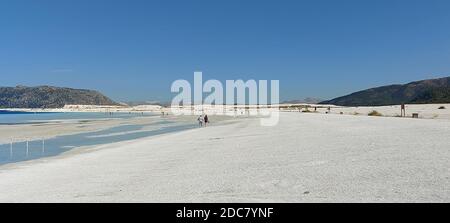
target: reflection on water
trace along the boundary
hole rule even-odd
[[[37,140],[26,142],[20,142],[9,144],[4,144],[0,145],[0,165],[8,163],[23,161],[28,160],[57,155],[77,147],[98,145],[136,139],[149,136],[179,131],[196,127],[194,124],[187,124],[165,121],[161,121],[148,125],[126,125],[115,127],[109,129],[93,132],[85,133],[63,136],[59,136],[51,139],[43,140]]]

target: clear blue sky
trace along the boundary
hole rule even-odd
[[[311,96],[327,99],[370,87],[436,77],[450,76],[450,1],[379,0],[255,1],[207,1],[67,0],[1,0],[0,5],[0,86],[30,85],[50,85],[96,89],[118,101],[139,100],[171,100],[170,85],[176,79],[192,79],[194,71],[204,71],[204,78],[227,79],[280,79],[281,100],[301,98]]]

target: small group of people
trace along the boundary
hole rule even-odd
[[[207,115],[205,114],[204,116],[202,115],[199,116],[197,120],[198,120],[199,124],[199,127],[204,127],[202,126],[206,127],[207,123],[209,123],[209,119]]]

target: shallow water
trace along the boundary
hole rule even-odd
[[[112,113],[112,115],[108,113],[96,112],[98,113],[90,112],[71,112],[67,113],[57,112],[41,112],[37,113],[33,112],[12,112],[0,110],[0,125],[5,124],[11,125],[12,124],[23,124],[38,123],[42,123],[54,121],[86,120],[110,119],[131,118],[138,116],[155,116],[155,114],[149,113],[143,113],[145,114],[137,113]]]
[[[195,128],[196,124],[188,124],[181,122],[164,120],[145,125],[123,125],[99,131],[90,132],[70,135],[60,136],[45,140],[34,140],[27,142],[16,142],[0,145],[0,165],[10,163],[23,161],[58,155],[62,153],[78,147],[91,146],[113,143],[127,140],[131,140],[150,136],[179,131],[187,129]],[[102,118],[106,115],[102,113],[95,114],[91,113],[78,114],[66,113],[60,114],[46,114],[30,115],[34,117],[19,117],[16,123],[25,123],[31,121],[39,120],[44,121],[56,119],[60,120],[81,119],[95,119]],[[132,114],[115,114],[116,118],[131,118],[137,116]],[[29,114],[18,114],[18,116],[26,116]]]

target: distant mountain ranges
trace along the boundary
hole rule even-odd
[[[281,103],[286,104],[316,104],[324,100],[322,99],[310,97],[306,97],[308,98],[293,100],[284,101]]]
[[[391,85],[373,88],[357,92],[330,100],[320,102],[320,104],[331,104],[341,106],[373,106],[396,105],[404,103],[407,104],[416,104],[439,103],[450,103],[450,77],[443,77],[445,78],[432,79],[417,81],[402,85]]]
[[[129,106],[133,106],[146,105],[162,105],[163,103],[164,102],[156,101],[128,101],[130,102],[125,102],[123,103]]]
[[[357,92],[330,100],[325,101],[315,98],[307,98],[300,100],[283,101],[286,104],[298,104],[302,103],[317,104],[331,104],[341,106],[376,106],[406,104],[445,103],[450,103],[450,76],[444,78],[432,79],[417,81],[402,85],[391,85],[373,88]],[[93,90],[65,88],[49,86],[28,87],[24,86],[18,86],[16,87],[0,87],[0,108],[61,108],[68,104],[93,105],[126,105],[123,103],[118,103],[98,92]],[[156,102],[136,102],[127,104],[131,105],[144,104],[160,104]]]
[[[60,108],[67,104],[94,105],[120,105],[97,91],[81,89],[63,88],[60,87],[46,86],[31,87],[21,86],[15,87],[0,87],[0,108]]]

